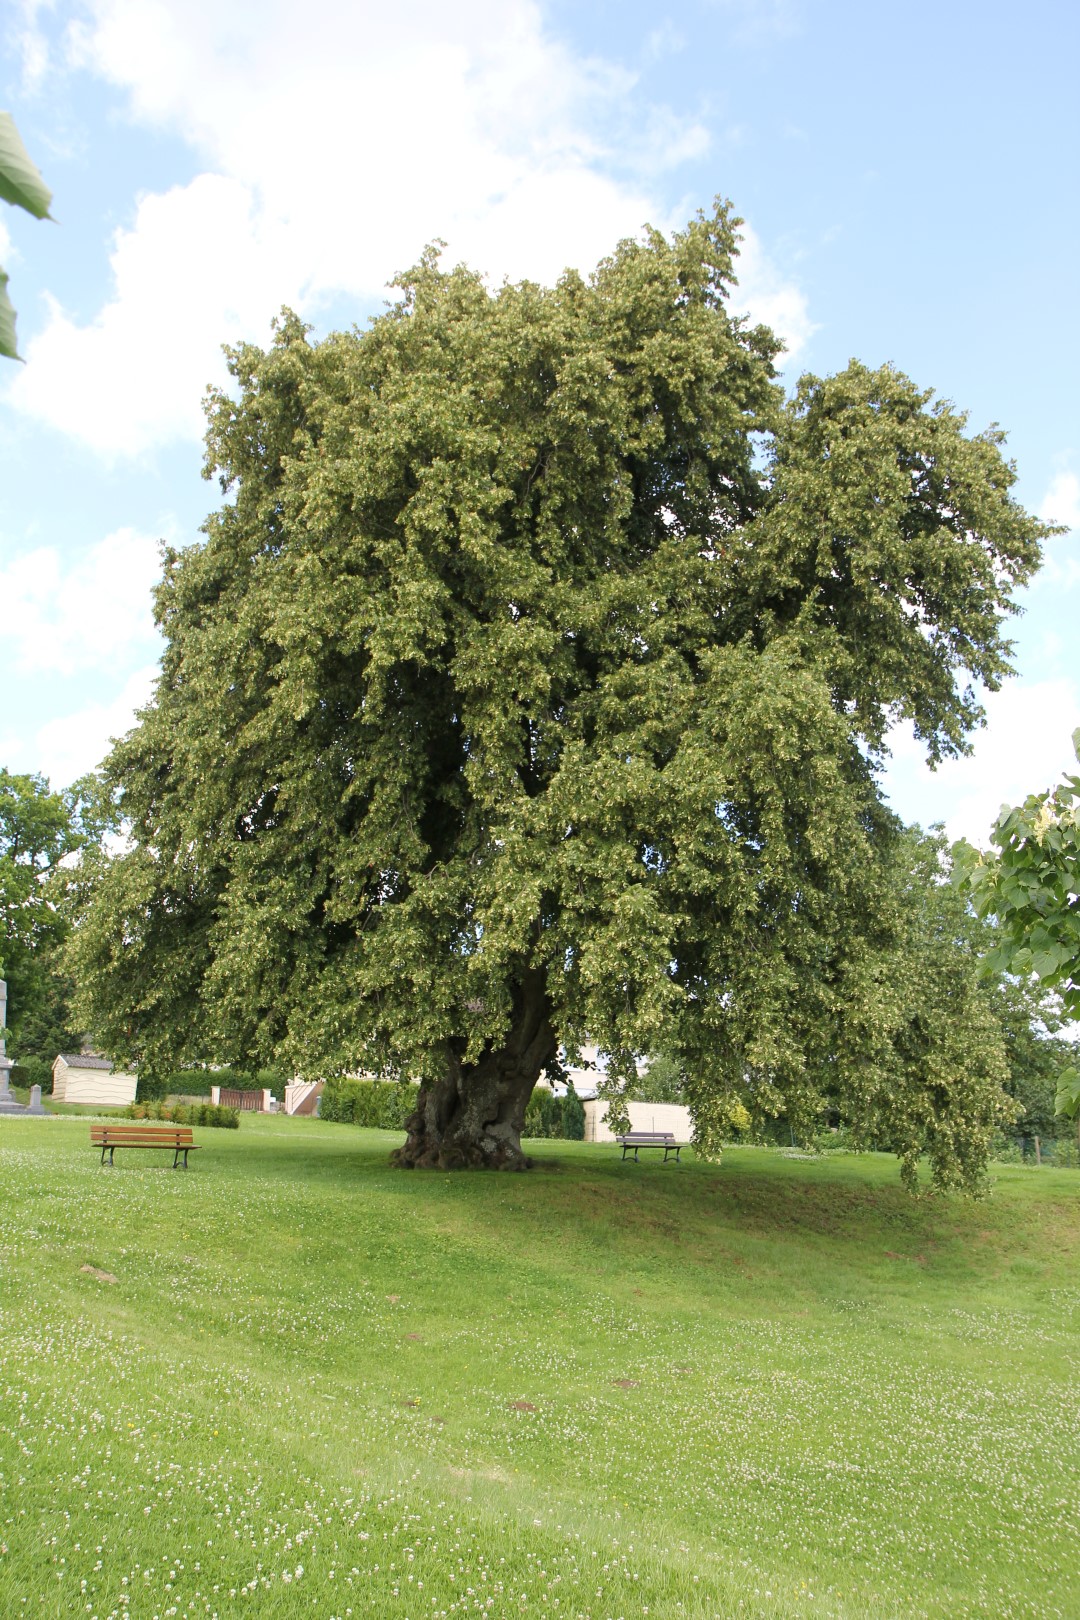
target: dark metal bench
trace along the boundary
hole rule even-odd
[[[101,1147],[101,1163],[105,1165],[107,1152],[110,1166],[114,1163],[113,1155],[116,1147],[161,1149],[174,1151],[173,1168],[178,1168],[183,1155],[183,1168],[188,1169],[188,1152],[198,1150],[190,1127],[171,1125],[159,1126],[102,1124],[90,1126],[92,1145]]]
[[[655,1147],[664,1149],[664,1162],[672,1152],[678,1161],[682,1146],[687,1144],[677,1143],[672,1132],[659,1132],[631,1131],[615,1138],[622,1145],[623,1151],[622,1157],[625,1162],[628,1152],[633,1151],[634,1159],[638,1162],[638,1150],[643,1147]]]

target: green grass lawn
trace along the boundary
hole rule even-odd
[[[638,1616],[1077,1616],[1080,1612],[1080,1173],[1000,1169],[992,1198],[978,1204],[907,1198],[891,1161],[877,1156],[792,1160],[760,1149],[731,1150],[722,1164],[620,1163],[617,1148],[541,1142],[529,1176],[407,1174],[386,1167],[392,1136],[312,1121],[244,1117],[239,1132],[200,1130],[190,1172],[172,1172],[168,1156],[125,1152],[101,1169],[84,1119],[0,1120],[0,1614],[107,1617],[543,1615],[633,1620]]]

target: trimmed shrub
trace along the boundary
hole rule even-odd
[[[239,1109],[203,1102],[169,1104],[162,1101],[136,1102],[127,1108],[128,1118],[158,1120],[188,1125],[230,1129],[239,1129]]]
[[[391,1081],[372,1081],[337,1077],[326,1081],[319,1103],[319,1118],[329,1121],[390,1130],[402,1130],[416,1105],[417,1088],[410,1083],[401,1084]]]

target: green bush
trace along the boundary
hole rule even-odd
[[[580,1099],[572,1088],[564,1096],[556,1096],[546,1087],[536,1086],[527,1104],[523,1132],[524,1137],[547,1139],[584,1140],[585,1110]]]
[[[416,1106],[417,1088],[410,1083],[400,1084],[390,1081],[366,1081],[338,1077],[326,1081],[319,1103],[319,1118],[333,1122],[354,1124],[370,1128],[401,1130]]]
[[[40,1085],[43,1094],[52,1093],[52,1074],[50,1066],[44,1058],[30,1055],[17,1061],[10,1073],[10,1082],[14,1086],[28,1090],[34,1085]]]
[[[167,1121],[179,1124],[217,1128],[239,1129],[240,1111],[235,1108],[202,1102],[169,1104],[159,1100],[142,1102],[138,1101],[128,1106],[127,1113],[130,1118]]]
[[[334,1078],[326,1082],[320,1099],[319,1115],[322,1120],[392,1130],[403,1130],[416,1105],[416,1086],[392,1082]],[[585,1119],[581,1100],[573,1090],[558,1098],[545,1087],[537,1087],[529,1100],[523,1133],[526,1137],[583,1140]]]

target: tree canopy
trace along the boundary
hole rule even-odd
[[[210,397],[206,469],[225,497],[196,545],[168,552],[156,610],[167,644],[155,697],[107,764],[131,827],[131,849],[104,872],[71,946],[87,1015],[109,1047],[151,1066],[193,1061],[287,1062],[306,1075],[367,1069],[422,1079],[401,1164],[522,1164],[518,1131],[536,1074],[590,1036],[606,1050],[612,1087],[633,1078],[633,1054],[664,1048],[694,1073],[698,1138],[707,1147],[750,1082],[795,1110],[821,1098],[824,1076],[859,1111],[907,1106],[909,1156],[928,1144],[942,1179],[967,1176],[962,1122],[983,1117],[986,1076],[951,1039],[938,1074],[924,1052],[893,1068],[891,1100],[867,1076],[895,1010],[879,970],[901,927],[887,874],[896,831],[873,774],[890,723],[908,718],[933,759],[958,752],[979,716],[972,681],[994,689],[1009,669],[1003,617],[1038,561],[1044,527],[1016,505],[998,431],[968,434],[964,416],[890,367],[803,377],[790,399],[775,380],[776,336],[729,314],[739,222],[721,205],[676,236],[626,241],[590,276],[499,287],[430,253],[398,283],[400,299],[366,328],[315,342],[287,311],[267,351],[245,344],[230,353],[235,390]],[[952,1088],[956,1130],[934,1134],[921,1102],[932,1084]]]
[[[955,846],[956,882],[967,891],[979,916],[995,918],[1000,932],[985,958],[986,972],[1036,977],[1045,989],[1057,991],[1066,1018],[1080,1020],[1080,775],[1068,774],[1055,788],[1028,796],[1020,807],[1003,807],[990,836],[994,848],[982,853],[964,839]],[[1075,1115],[1080,1109],[1080,1074],[1071,1068],[1062,1077],[1057,1101],[1060,1111]],[[1074,750],[1080,763],[1080,727],[1073,735]]]
[[[71,1023],[66,1001],[70,988],[56,954],[67,932],[65,860],[89,846],[99,845],[112,820],[108,801],[96,779],[85,777],[64,792],[52,792],[44,776],[33,774],[16,774],[0,767],[0,975],[8,980],[10,1031],[15,1052],[34,1053],[51,1060],[61,1047],[48,1051],[56,1038],[70,1039]]]

